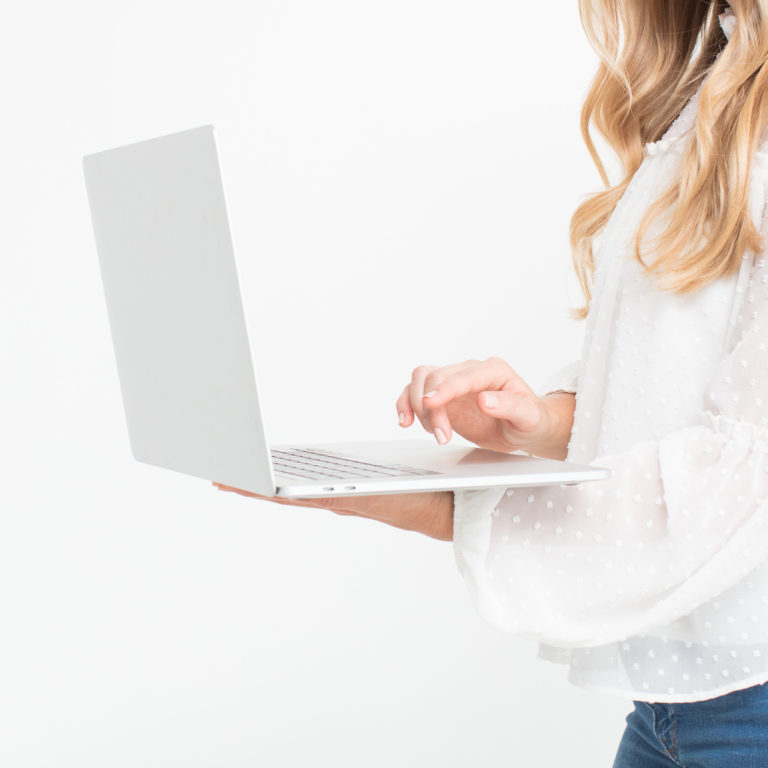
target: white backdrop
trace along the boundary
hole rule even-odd
[[[579,353],[584,324],[568,320],[564,311],[582,300],[570,264],[566,226],[573,207],[600,183],[578,133],[578,111],[596,62],[580,30],[576,3],[522,4],[494,0],[258,0],[254,2],[48,2],[4,7],[0,38],[2,73],[0,348],[1,507],[0,566],[0,764],[11,767],[396,766],[610,766],[631,702],[579,690],[567,683],[563,668],[535,659],[535,645],[497,632],[478,617],[454,563],[451,545],[366,520],[270,504],[216,491],[205,481],[135,463],[131,458],[81,171],[82,154],[208,122],[217,127],[248,320],[273,442],[401,437],[393,404],[415,365],[501,355],[534,385]]]

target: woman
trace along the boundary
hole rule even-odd
[[[503,451],[515,450],[613,468],[612,478],[598,482],[513,490],[493,489],[390,496],[274,502],[326,507],[340,514],[360,515],[454,542],[456,561],[484,617],[500,629],[538,639],[541,657],[568,664],[573,684],[635,699],[613,768],[653,766],[768,766],[768,216],[768,66],[768,0],[628,0],[581,0],[582,22],[602,61],[582,110],[582,132],[607,188],[581,203],[570,222],[574,262],[586,302],[575,314],[587,320],[581,357],[554,374],[540,396],[501,358],[416,369],[396,404],[401,427],[418,421],[443,445],[456,432],[480,446]],[[603,134],[623,164],[624,178],[612,186],[590,137],[591,125]]]

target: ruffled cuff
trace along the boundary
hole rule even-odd
[[[485,573],[484,562],[489,548],[491,532],[491,525],[494,514],[498,514],[496,507],[507,490],[501,487],[478,489],[454,490],[453,550],[456,563],[473,599],[483,614],[482,604],[489,601],[493,602],[489,590],[477,581]]]
[[[702,414],[702,423],[709,428],[730,438],[736,438],[750,443],[753,448],[760,450],[768,450],[768,428],[756,424],[752,422],[739,419],[720,413],[715,413],[706,409]]]
[[[581,365],[581,360],[575,360],[565,365],[548,376],[542,385],[538,392],[540,397],[553,392],[560,391],[576,393]]]

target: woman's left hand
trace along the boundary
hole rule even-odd
[[[453,539],[453,496],[452,491],[360,496],[293,499],[276,496],[268,497],[223,484],[215,482],[211,483],[220,490],[234,492],[241,495],[285,505],[305,507],[317,507],[329,510],[337,514],[365,517],[389,524],[403,529],[416,531],[437,539],[448,541]]]

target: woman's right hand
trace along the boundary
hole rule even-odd
[[[521,450],[542,456],[563,457],[570,433],[573,411],[572,402],[565,412],[570,411],[570,423],[566,424],[558,416],[564,409],[552,408],[553,400],[539,397],[521,377],[501,358],[492,357],[483,361],[469,360],[459,364],[442,367],[423,365],[413,370],[410,383],[406,385],[396,404],[400,426],[409,428],[417,417],[424,428],[442,444],[449,442],[454,431],[480,447],[503,452]]]

